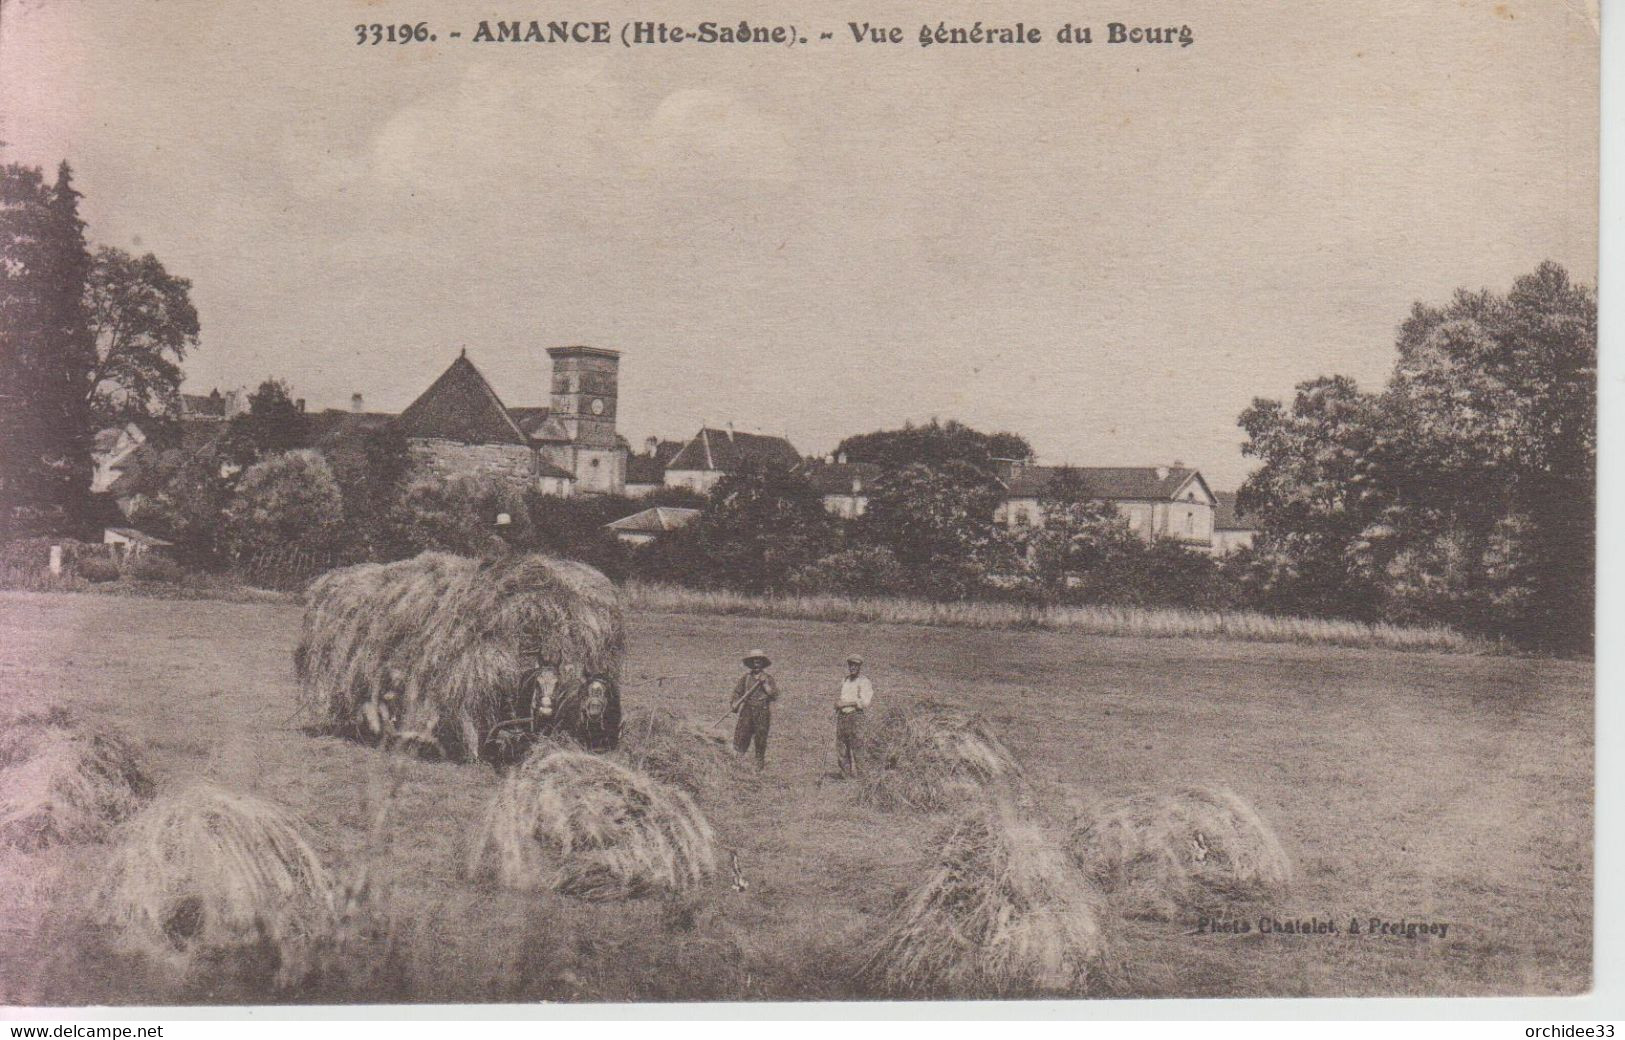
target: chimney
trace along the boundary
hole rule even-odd
[[[648,436],[645,441],[645,454],[653,458],[658,453],[659,438],[655,436]]]
[[[1158,480],[1165,480],[1169,475],[1170,469],[1166,466],[1158,465],[1155,469],[1156,476]]]
[[[847,463],[847,454],[841,451],[836,457],[837,464],[844,465]]]
[[[730,420],[727,424],[727,431],[730,443],[734,440],[735,432],[734,423]]]
[[[295,404],[298,412],[302,414],[306,412],[306,400],[302,398],[296,400]]]
[[[359,414],[364,412],[364,398],[361,392],[356,392],[351,394],[350,403],[350,412]]]

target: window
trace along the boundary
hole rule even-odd
[[[1194,512],[1187,512],[1185,519],[1185,532],[1188,536],[1194,533],[1194,524],[1195,516]]]

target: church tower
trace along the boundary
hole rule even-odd
[[[616,437],[619,351],[582,346],[548,348],[553,368],[549,415],[568,435],[571,448],[572,466],[579,492],[623,493],[625,454]]]

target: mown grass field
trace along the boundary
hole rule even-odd
[[[86,723],[119,729],[144,750],[162,787],[201,777],[284,803],[312,826],[325,858],[339,868],[372,862],[402,936],[401,955],[363,994],[342,977],[283,999],[421,1001],[828,999],[869,995],[853,966],[902,887],[920,874],[924,847],[941,818],[872,811],[833,777],[832,693],[848,650],[863,652],[882,700],[933,697],[984,712],[1052,800],[1083,788],[1108,793],[1190,782],[1222,783],[1249,799],[1276,827],[1299,871],[1294,892],[1277,906],[1236,908],[1242,914],[1448,922],[1447,938],[1192,934],[1195,921],[1119,921],[1121,978],[1105,996],[1525,995],[1581,992],[1590,985],[1592,918],[1592,670],[1588,663],[1266,643],[633,613],[626,706],[656,701],[709,722],[723,712],[741,651],[761,644],[773,655],[784,698],[775,714],[767,775],[704,804],[725,849],[736,850],[751,887],[735,893],[725,873],[693,898],[590,905],[555,896],[507,894],[460,878],[467,841],[497,780],[486,767],[409,762],[384,845],[368,840],[368,808],[386,785],[381,753],[298,729],[291,657],[301,610],[287,605],[0,593],[0,710],[35,703],[65,704]],[[273,996],[225,971],[183,984],[110,951],[82,913],[105,851],[92,846],[0,855],[0,1003],[50,1004],[263,1001]]]

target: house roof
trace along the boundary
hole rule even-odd
[[[225,398],[216,390],[206,395],[184,393],[180,394],[183,416],[198,418],[225,418]]]
[[[1093,495],[1102,500],[1174,500],[1193,479],[1211,496],[1205,481],[1197,470],[1185,467],[1071,467],[1082,479]],[[1037,498],[1063,467],[1039,466],[1024,466],[1007,484],[1009,498]]]
[[[173,543],[167,540],[146,534],[137,529],[128,527],[109,527],[104,529],[104,539],[107,532],[123,538],[131,542],[147,545],[161,547],[171,546]]]
[[[872,463],[827,463],[820,462],[807,464],[801,469],[819,495],[848,495],[860,493],[884,472],[883,466]]]
[[[779,465],[794,469],[802,459],[785,437],[703,428],[666,465],[666,470],[732,472],[749,462]]]
[[[691,522],[701,514],[701,509],[659,506],[650,508],[609,523],[604,526],[619,532],[646,533],[656,534],[678,529]]]
[[[437,438],[477,444],[527,444],[530,438],[519,426],[483,375],[468,358],[465,351],[399,416],[403,432],[409,436]]]
[[[1214,492],[1216,502],[1214,517],[1214,530],[1258,530],[1258,524],[1253,520],[1242,515],[1237,506],[1237,492]]]

